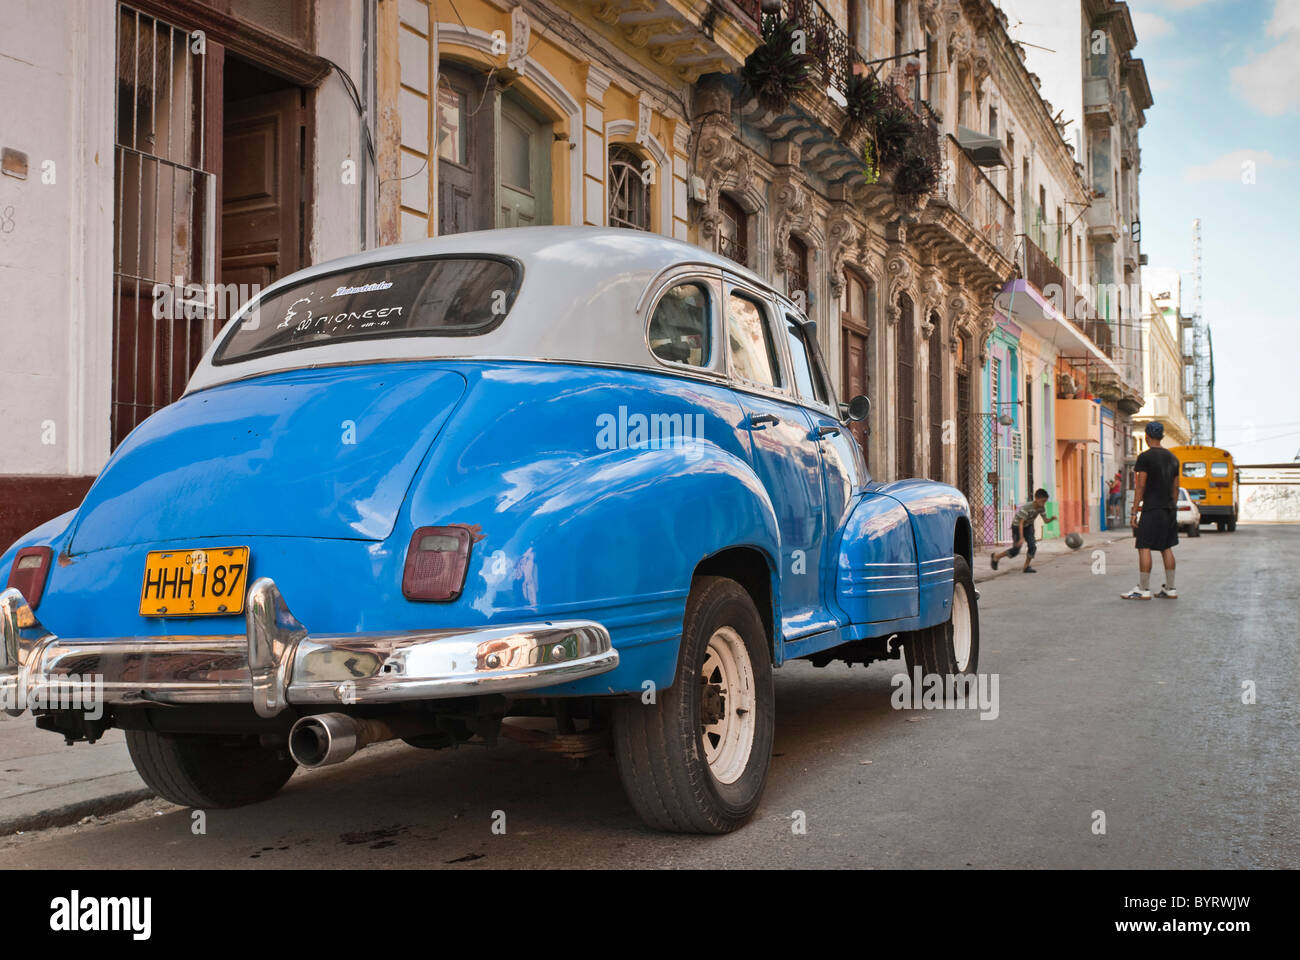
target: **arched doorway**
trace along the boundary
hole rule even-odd
[[[439,235],[499,227],[552,223],[551,180],[551,148],[554,126],[537,108],[514,91],[502,91],[491,77],[467,65],[444,60],[439,68],[437,155],[438,159]]]

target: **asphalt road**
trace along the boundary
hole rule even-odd
[[[1300,526],[1242,526],[1235,534],[1206,533],[1179,546],[1179,601],[1122,602],[1117,596],[1135,582],[1136,557],[1130,541],[1107,548],[1104,575],[1087,552],[1045,562],[1037,575],[1010,574],[981,585],[982,671],[998,675],[998,717],[985,720],[976,711],[892,709],[890,676],[902,669],[895,661],[862,667],[789,665],[777,672],[778,729],[771,776],[760,812],[746,829],[721,838],[677,837],[645,830],[624,800],[611,759],[574,770],[559,760],[517,745],[432,752],[391,744],[371,748],[341,766],[297,774],[280,796],[255,807],[206,813],[206,835],[192,833],[190,812],[156,801],[104,820],[0,840],[0,867],[366,867],[886,867],[1081,867],[1085,868],[1294,867],[1300,864],[1300,703],[1296,616],[1300,603]],[[494,811],[505,812],[505,835],[493,834]],[[1243,704],[1244,681],[1254,682],[1256,703]],[[796,811],[803,811],[806,833],[794,831]],[[1098,810],[1105,814],[1105,834],[1094,833]]]

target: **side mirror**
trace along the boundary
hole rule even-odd
[[[850,400],[847,405],[841,403],[841,411],[849,421],[860,422],[868,417],[870,410],[870,399],[864,395],[857,395]]]

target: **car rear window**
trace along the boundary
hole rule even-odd
[[[514,301],[523,270],[516,261],[490,257],[441,257],[383,263],[322,275],[272,292],[253,303],[242,321],[230,332],[213,359],[218,365],[310,346],[375,338],[417,336],[467,336],[483,334],[500,325]]]

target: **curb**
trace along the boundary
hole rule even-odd
[[[9,816],[0,815],[0,838],[23,832],[71,825],[89,816],[101,816],[119,812],[155,796],[150,789],[132,786],[109,791],[93,797],[57,796],[60,792],[74,793],[72,787],[59,787],[41,792],[48,798],[41,810]],[[134,774],[117,774],[125,780],[136,779]]]
[[[1046,554],[1040,550],[1034,561],[1035,566],[1051,563],[1061,557],[1078,555],[1094,548],[1113,544],[1133,539],[1133,532],[1125,530],[1107,539],[1098,539],[1087,541],[1076,550],[1067,549],[1063,551]],[[1007,558],[1002,561],[1002,569],[994,571],[988,567],[988,559],[986,551],[983,556],[983,570],[972,577],[975,583],[982,583],[1015,572],[1019,572],[1022,568],[1019,558]],[[976,553],[977,560],[980,554]],[[1011,565],[1007,566],[1009,560]]]

